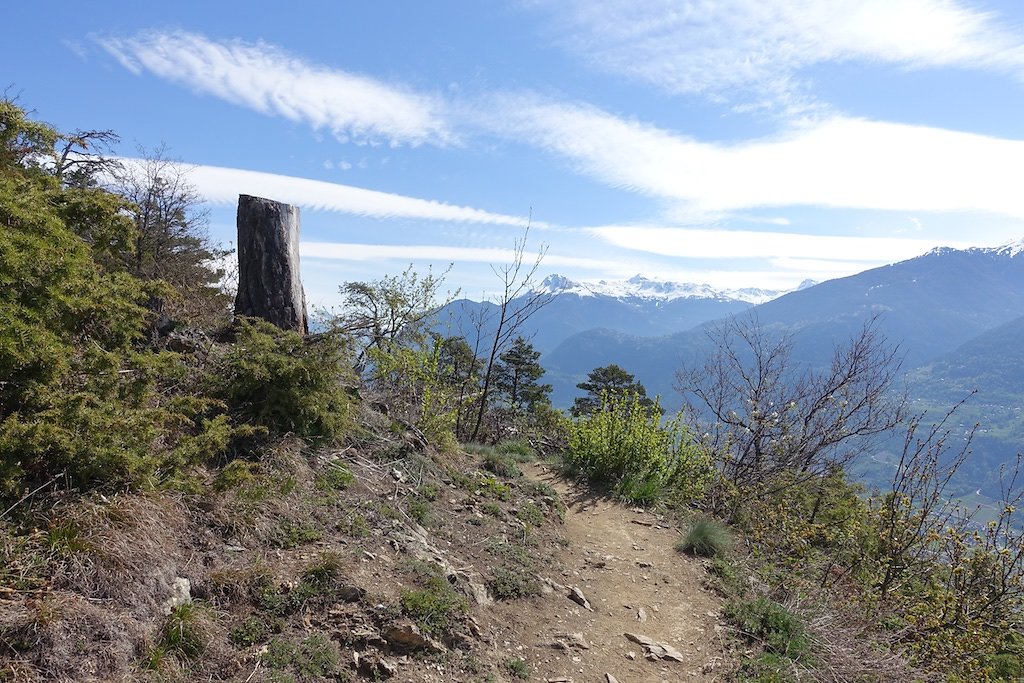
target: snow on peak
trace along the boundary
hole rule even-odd
[[[950,247],[936,247],[929,251],[925,256],[930,256],[950,254],[959,252],[979,254],[988,254],[1013,258],[1024,252],[1024,238],[996,247],[979,248],[977,247],[964,250],[960,250]]]
[[[638,274],[626,280],[601,280],[595,283],[579,283],[560,275],[554,274],[547,276],[537,290],[553,294],[574,294],[580,296],[606,296],[619,299],[637,299],[671,301],[677,299],[704,299],[735,300],[755,304],[760,304],[778,297],[787,292],[754,288],[747,288],[728,290],[718,290],[706,284],[680,283],[651,278]]]
[[[998,254],[1008,256],[1012,258],[1015,257],[1024,252],[1024,238],[1012,242],[992,250]]]

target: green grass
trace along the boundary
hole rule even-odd
[[[522,659],[516,658],[505,661],[505,668],[515,677],[524,680],[529,679],[529,665]]]
[[[498,476],[505,478],[517,478],[523,475],[518,467],[515,460],[508,455],[496,453],[489,453],[484,456],[481,466],[484,469]]]
[[[733,600],[726,604],[722,613],[746,635],[762,644],[766,652],[786,657],[791,660],[805,659],[809,656],[810,644],[801,620],[783,606],[765,598],[759,598],[752,600]]]
[[[533,461],[537,458],[537,454],[531,445],[526,440],[510,440],[499,443],[495,448],[498,453],[506,455],[521,463]]]
[[[732,543],[731,533],[725,525],[715,520],[707,518],[700,518],[690,526],[687,532],[679,541],[676,546],[677,550],[698,556],[712,558],[724,555],[731,549]]]
[[[175,606],[165,620],[155,644],[147,653],[145,659],[146,668],[159,671],[166,656],[173,656],[182,661],[191,662],[199,660],[206,651],[209,643],[209,634],[203,623],[202,608],[193,601]]]
[[[400,606],[403,614],[414,620],[424,633],[439,634],[447,632],[453,628],[455,620],[468,611],[468,605],[445,578],[438,567],[429,563],[420,561],[411,561],[406,567],[406,572],[417,582],[417,589],[403,591],[400,597]]]

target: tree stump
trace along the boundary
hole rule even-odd
[[[254,196],[240,195],[237,212],[238,250],[238,289],[235,302],[235,315],[262,318],[283,329],[294,330],[304,334],[308,333],[304,294],[300,278],[299,250],[300,217],[298,207]]]

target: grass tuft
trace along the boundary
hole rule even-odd
[[[728,552],[732,545],[732,537],[730,532],[724,524],[709,518],[699,518],[689,529],[676,545],[677,550],[699,556],[711,558],[722,556]]]

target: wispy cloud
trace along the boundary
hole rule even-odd
[[[247,170],[202,165],[196,166],[186,165],[185,170],[188,180],[206,201],[217,204],[235,204],[239,194],[257,195],[300,206],[304,210],[331,211],[378,218],[409,218],[438,221],[512,226],[523,229],[529,222],[529,218],[489,212],[480,209],[328,182]],[[534,221],[533,228],[547,229],[546,224]],[[142,164],[141,160],[123,159],[128,162]]]
[[[197,34],[177,31],[173,32],[147,32],[126,38],[100,37],[94,39],[127,69],[137,74],[147,71],[159,77],[268,115],[276,115],[320,129],[326,129],[339,139],[360,142],[385,141],[391,145],[448,144],[456,139],[444,120],[441,101],[432,95],[417,93],[402,85],[390,84],[361,75],[313,64],[266,43],[248,43],[238,40],[217,42]]]
[[[351,261],[431,261],[435,263],[453,262],[462,263],[504,264],[513,262],[517,254],[512,249],[459,247],[439,245],[389,245],[327,242],[302,242],[300,246],[301,257]],[[616,261],[575,257],[548,251],[542,261],[545,267],[567,267],[616,272],[621,268],[621,263]]]
[[[966,242],[937,244],[925,239],[809,235],[792,233],[657,227],[659,226],[603,226],[591,228],[589,233],[617,247],[676,257],[699,259],[771,259],[778,265],[802,269],[806,266],[819,267],[824,263],[837,264],[844,261],[859,263],[886,263],[912,258],[938,246],[966,248],[974,245]]]
[[[840,117],[795,126],[776,136],[733,144],[704,142],[638,122],[619,118],[589,105],[547,101],[531,95],[505,95],[500,108],[501,116],[494,115],[487,124],[500,133],[530,142],[567,160],[578,171],[615,187],[684,203],[684,211],[697,216],[765,207],[806,206],[912,211],[978,211],[1024,218],[1024,165],[1024,142],[937,128]]]
[[[821,63],[862,62],[884,63],[907,68],[954,66],[1020,72],[1024,66],[1024,38],[1001,25],[994,14],[973,9],[959,0],[719,0],[569,0],[560,3],[538,4],[553,19],[555,40],[595,67],[644,81],[673,93],[698,94],[714,99],[787,108],[802,106],[801,83],[804,69]]]

